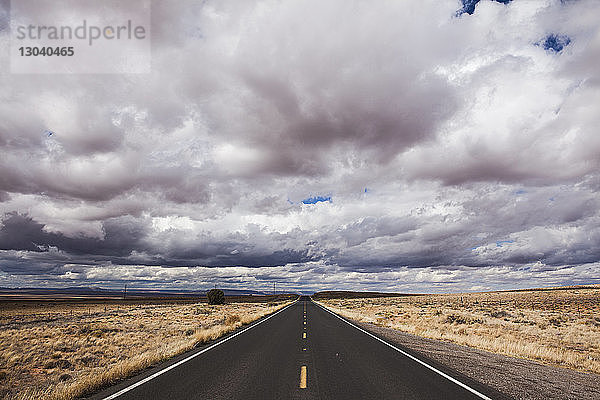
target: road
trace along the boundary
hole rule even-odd
[[[202,353],[190,359],[189,353],[96,395],[92,399],[262,399],[474,399],[497,398],[497,393],[482,385],[458,376],[451,371],[444,371],[419,355],[420,363],[401,353],[404,349],[394,348],[358,329],[314,303],[306,296],[259,324],[211,348],[199,349]]]

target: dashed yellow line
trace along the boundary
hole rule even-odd
[[[300,382],[299,387],[303,389],[307,387],[307,367],[305,366],[301,366],[300,375]]]

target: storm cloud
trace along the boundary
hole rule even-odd
[[[600,112],[600,70],[596,67],[600,54],[599,2],[593,1],[467,1],[373,2],[332,0],[327,2],[157,1],[152,3],[152,72],[148,74],[9,74],[8,50],[0,56],[0,286],[120,285],[130,281],[134,286],[207,288],[214,286],[268,288],[276,280],[282,289],[310,291],[323,288],[405,291],[481,290],[598,282],[600,231]],[[0,26],[8,23],[8,1],[0,1]],[[0,28],[0,46],[8,48],[9,31]],[[94,10],[83,7],[68,11],[82,17]]]

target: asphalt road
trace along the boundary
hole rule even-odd
[[[405,355],[379,340],[357,329],[310,301],[309,297],[303,297],[299,301],[252,328],[157,376],[156,373],[188,357],[189,353],[96,395],[93,399],[104,399],[124,389],[125,392],[113,398],[120,399],[376,399],[468,399],[496,398],[496,394],[490,389],[447,370],[439,371],[450,375],[450,379]],[[442,369],[420,356],[416,356],[435,369]],[[148,379],[142,385],[138,382],[143,379]],[[138,386],[131,388],[137,381]]]

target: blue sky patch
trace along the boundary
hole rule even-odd
[[[319,202],[331,202],[331,196],[313,196],[315,197],[310,197],[303,200],[302,201],[303,204],[315,204]]]
[[[457,15],[461,15],[462,14],[467,13],[471,16],[474,12],[476,7],[480,0],[462,0],[463,8],[457,11]],[[493,0],[499,3],[506,4],[510,3],[513,0]]]
[[[510,243],[514,243],[514,240],[499,240],[501,241],[496,241],[496,247],[503,247],[503,244]]]
[[[565,47],[571,43],[571,39],[566,35],[554,34],[549,34],[546,38],[539,42],[539,43],[545,50],[553,52],[560,53],[563,49]]]

